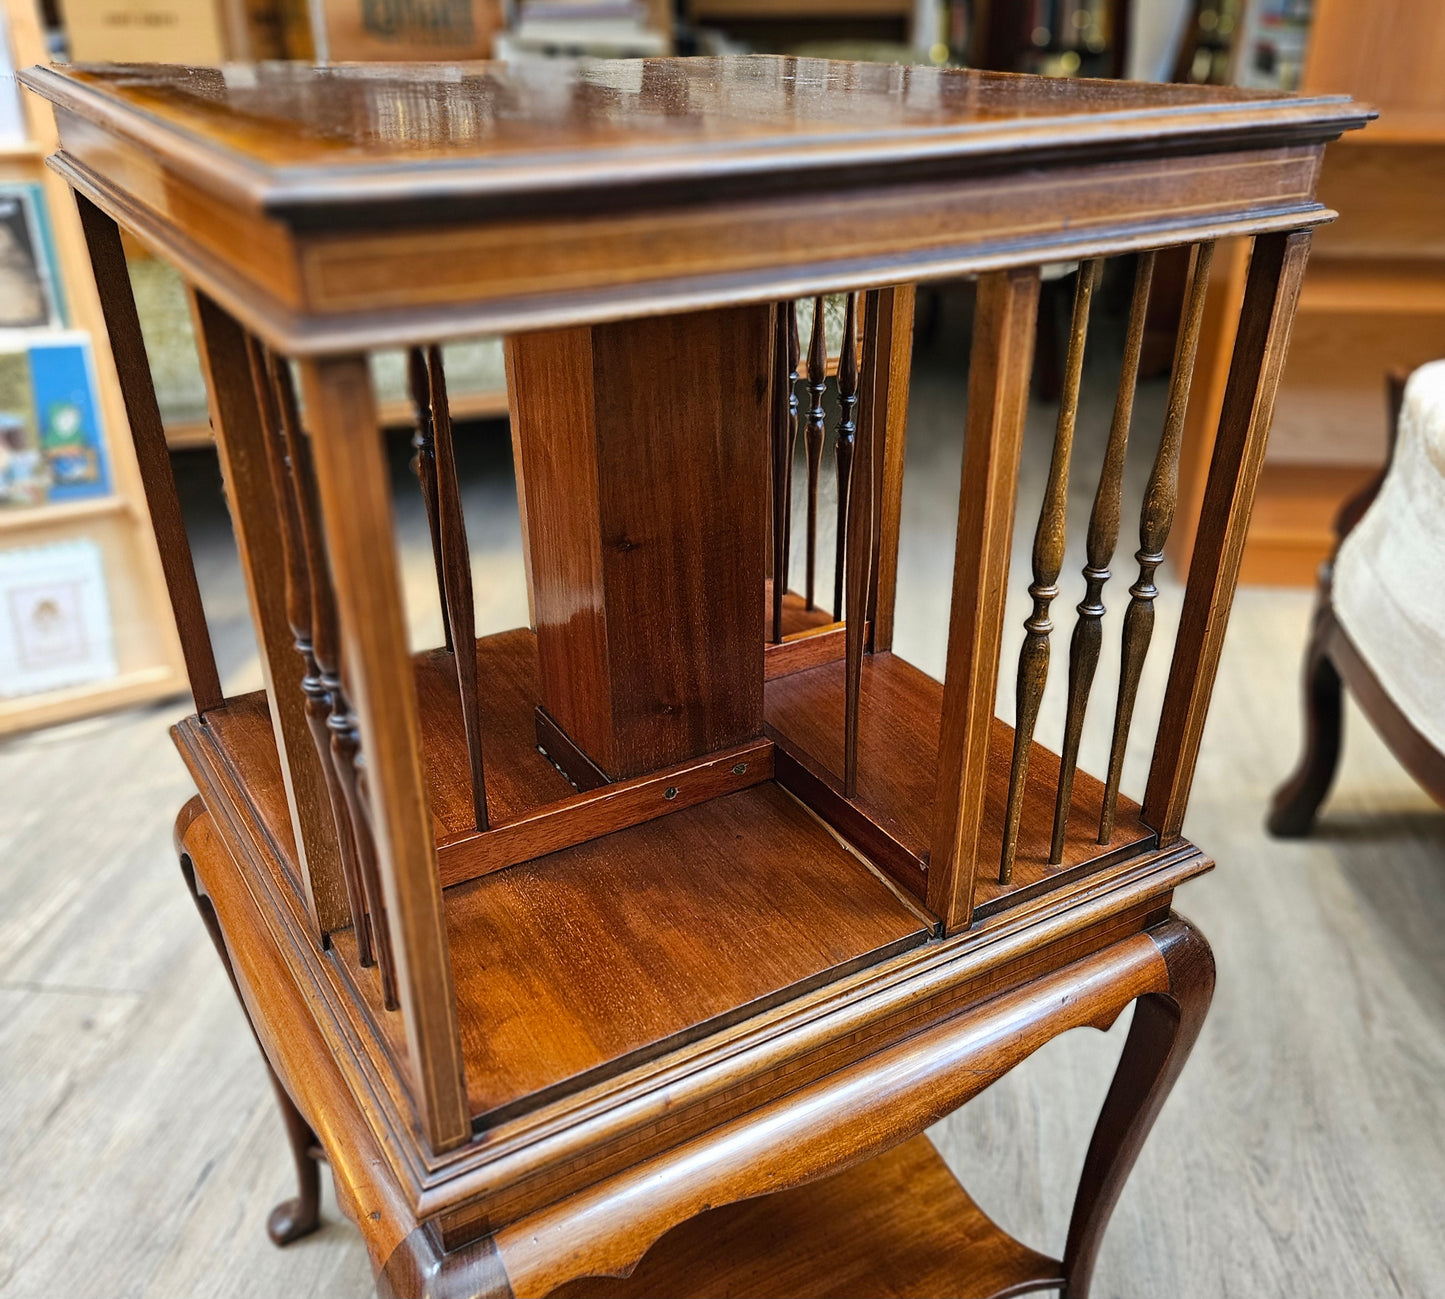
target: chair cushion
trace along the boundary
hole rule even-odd
[[[1332,598],[1335,615],[1393,703],[1435,747],[1445,753],[1445,360],[1429,363],[1413,373],[1406,388],[1394,458],[1375,501],[1341,545],[1334,567]]]

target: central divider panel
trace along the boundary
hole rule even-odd
[[[767,559],[770,308],[762,305],[520,335],[509,340],[509,371],[528,530],[541,679],[538,743],[581,789],[645,774],[762,735],[764,612],[759,596]]]

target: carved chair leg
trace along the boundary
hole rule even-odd
[[[1188,1057],[1202,1025],[1214,988],[1214,960],[1207,941],[1188,922],[1176,917],[1151,932],[1163,955],[1171,979],[1168,992],[1140,997],[1118,1068],[1106,1097],[1083,1166],[1065,1251],[1063,1299],[1086,1299],[1098,1251],[1112,1211],[1147,1136]]]
[[[1269,833],[1281,837],[1303,837],[1312,831],[1318,810],[1334,779],[1340,755],[1343,719],[1343,689],[1340,675],[1326,653],[1318,621],[1306,653],[1303,676],[1304,730],[1301,755],[1295,771],[1275,792],[1266,824]]]
[[[256,1038],[286,1130],[297,1174],[298,1195],[275,1206],[268,1217],[267,1232],[274,1244],[284,1246],[320,1228],[320,1181],[318,1163],[321,1153],[317,1137],[284,1088]],[[203,809],[198,797],[189,802],[178,817],[175,836],[182,872],[198,911],[240,1003],[254,1038],[255,1030],[241,995],[211,900],[199,889],[192,861],[181,843],[187,827]]]

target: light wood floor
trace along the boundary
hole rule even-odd
[[[1296,672],[1311,600],[1303,593],[1247,589],[1238,598],[1185,831],[1218,856],[1219,870],[1184,890],[1178,903],[1216,945],[1219,991],[1199,1045],[1122,1198],[1099,1263],[1098,1296],[1424,1296],[1445,1293],[1445,821],[1352,712],[1343,771],[1317,838],[1276,844],[1260,828],[1269,790],[1291,766],[1297,741]],[[262,1229],[270,1205],[291,1192],[289,1160],[256,1050],[180,881],[169,843],[171,818],[191,791],[165,732],[180,707],[132,712],[7,742],[0,751],[0,1293],[19,1296],[362,1296],[372,1291],[366,1254],[328,1196],[325,1230],[284,1252],[272,1248]],[[1061,1250],[1073,1182],[1125,1028],[1103,1035],[1086,1029],[1056,1041],[931,1134],[985,1209],[1037,1248]],[[940,346],[918,367],[909,458],[898,649],[936,674],[941,667],[957,484],[962,378],[947,361],[962,352],[946,321]],[[513,626],[526,616],[505,440],[493,426],[468,458],[469,508],[482,630]],[[241,589],[208,462],[194,453],[181,467],[204,587],[228,686],[248,689],[259,682]],[[1028,546],[1048,453],[1051,414],[1033,411],[999,705],[1006,717],[1025,602]],[[1109,349],[1092,360],[1070,510],[1075,538],[1083,531],[1112,394]],[[404,553],[417,635],[438,635],[419,505],[402,496]],[[1060,630],[1040,737],[1054,746],[1061,726],[1063,665],[1082,555],[1072,552],[1055,618]],[[1148,672],[1124,787],[1139,794],[1167,664],[1157,652]],[[1136,506],[1163,405],[1157,382],[1141,392],[1126,521]],[[1099,771],[1117,658],[1104,659],[1084,764]],[[1126,524],[1111,586],[1110,645],[1136,544]],[[1157,640],[1167,645],[1180,593],[1167,587]]]

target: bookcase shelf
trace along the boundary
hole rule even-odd
[[[4,181],[37,184],[43,193],[59,282],[56,288],[71,328],[87,334],[93,360],[98,420],[111,482],[111,493],[98,498],[0,509],[0,552],[84,538],[92,539],[102,551],[117,671],[106,679],[30,694],[0,697],[0,736],[179,694],[187,688],[178,638],[175,632],[119,386],[74,200],[65,184],[43,164],[56,143],[53,116],[46,105],[27,92],[20,93],[29,139],[0,145],[0,175]],[[44,36],[35,0],[3,0],[9,35],[8,57],[14,70],[48,61]]]

